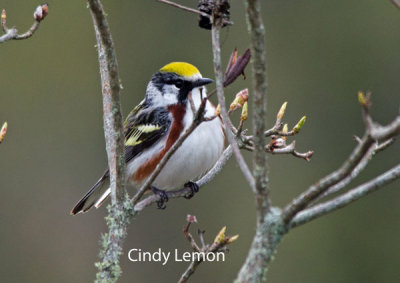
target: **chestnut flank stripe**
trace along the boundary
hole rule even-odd
[[[167,139],[165,147],[157,154],[156,154],[150,159],[141,166],[137,170],[132,177],[134,182],[141,182],[152,173],[155,169],[157,165],[168,151],[173,145],[179,137],[184,127],[183,123],[183,119],[186,112],[185,105],[177,104],[179,105],[172,105],[168,107],[168,109],[172,115],[173,121],[169,135]]]

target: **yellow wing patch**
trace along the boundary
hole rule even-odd
[[[162,72],[172,72],[184,77],[190,77],[194,75],[199,75],[200,73],[198,69],[194,66],[188,63],[184,62],[173,62],[166,65],[159,70]]]
[[[136,128],[133,131],[132,135],[126,140],[125,145],[126,146],[134,146],[141,143],[144,140],[140,140],[139,138],[142,133],[150,133],[157,130],[161,129],[161,127],[157,125],[147,124],[143,125],[140,125]]]
[[[149,133],[154,131],[157,130],[161,129],[161,127],[157,125],[147,124],[146,125],[142,125],[138,126],[138,130],[144,133]]]

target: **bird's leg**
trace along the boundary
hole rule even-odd
[[[191,192],[187,195],[183,196],[187,199],[189,199],[193,197],[195,193],[197,193],[199,190],[199,186],[194,182],[188,181],[190,182],[188,182],[183,186],[186,187],[187,187],[191,189]]]
[[[168,202],[168,198],[167,193],[163,190],[161,190],[153,186],[151,186],[151,189],[154,194],[158,194],[160,196],[160,200],[158,202],[157,200],[157,205],[158,209],[165,209],[166,207],[165,202]]]

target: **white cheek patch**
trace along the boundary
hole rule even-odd
[[[178,100],[179,89],[173,85],[164,85],[163,90],[163,95],[164,105],[168,105],[175,104],[179,101]]]
[[[163,100],[162,93],[158,90],[157,86],[156,88],[152,82],[150,82],[147,87],[146,94],[146,95],[152,102],[154,107],[162,106],[163,104]]]
[[[163,86],[162,92],[151,82],[147,85],[146,95],[151,101],[153,106],[156,107],[164,107],[170,105],[177,104],[178,102],[178,98],[180,90],[174,85],[167,84]]]

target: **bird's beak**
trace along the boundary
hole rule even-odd
[[[193,82],[193,88],[200,87],[208,84],[213,82],[213,80],[208,78],[201,78],[197,80],[198,81]]]

